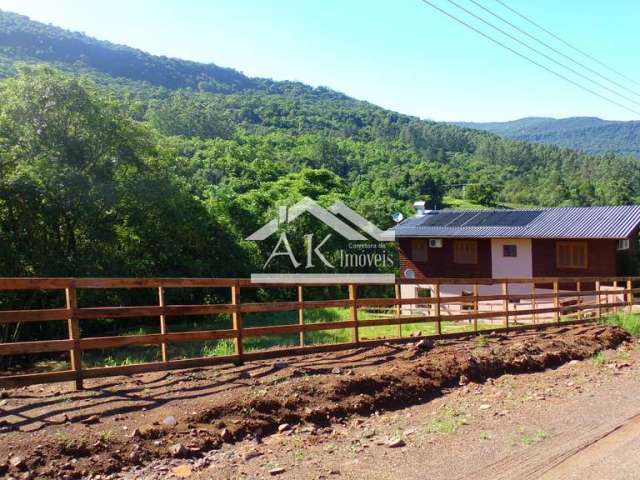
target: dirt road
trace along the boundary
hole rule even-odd
[[[485,465],[473,472],[473,478],[484,479],[497,479],[592,480],[640,479],[640,377],[637,372],[637,358],[635,353],[633,366],[622,367],[629,370],[624,373],[604,366],[576,365],[573,369],[577,375],[580,370],[586,370],[593,383],[586,383],[583,389],[572,398],[561,399],[556,406],[541,415],[537,408],[525,408],[521,413],[520,421],[535,422],[538,429],[548,433],[542,441],[524,451],[511,452],[495,462]],[[553,379],[560,371],[542,375],[549,380]]]
[[[314,442],[314,437],[301,432],[287,435],[274,435],[258,446],[246,442],[220,455],[224,461],[194,477],[200,480],[215,478],[272,478],[269,472],[276,468],[284,468],[277,478],[304,479],[451,480],[455,479],[494,480],[534,479],[557,480],[628,480],[640,478],[640,347],[632,345],[586,361],[574,362],[545,372],[520,375],[507,375],[480,385],[473,384],[451,390],[432,402],[335,427],[329,435]],[[387,441],[400,437],[407,445],[390,449]],[[249,461],[242,455],[257,450],[262,455]]]
[[[630,478],[637,478],[640,474],[640,419],[640,415],[636,415],[605,433],[597,436],[588,441],[576,451],[572,451],[560,461],[546,471],[542,478],[548,480],[561,479]]]
[[[152,480],[177,478],[206,479],[331,479],[424,480],[555,479],[608,480],[640,478],[640,346],[632,342],[590,357],[602,344],[619,345],[612,330],[594,326],[474,340],[439,344],[425,353],[419,349],[390,347],[247,365],[96,381],[86,392],[71,392],[68,386],[55,385],[10,391],[0,407],[0,468],[16,479],[67,478]],[[244,440],[219,442],[221,437],[262,430],[263,435],[244,434]],[[500,374],[505,369],[515,372],[536,371],[549,364],[562,366],[534,373]],[[317,419],[319,412],[335,415],[326,421],[306,421],[306,417]],[[350,414],[344,409],[367,407],[367,415]],[[396,403],[406,406],[392,411],[383,406]],[[451,385],[450,378],[460,379],[461,385]]]

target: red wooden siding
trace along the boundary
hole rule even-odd
[[[630,250],[617,251],[617,274],[622,275],[634,275],[638,274],[640,265],[638,265],[638,245],[639,237],[638,237],[640,229],[636,228],[629,237],[630,243]]]
[[[533,277],[576,276],[615,276],[617,272],[616,265],[616,256],[617,240],[601,239],[576,240],[587,244],[587,264],[586,268],[558,268],[556,261],[556,242],[562,240],[546,239],[533,239],[532,242]]]
[[[428,248],[428,260],[424,262],[414,262],[411,250],[411,238],[400,238],[399,243],[400,269],[400,276],[404,278],[404,271],[409,268],[415,271],[416,278],[437,277],[459,277],[488,278],[492,276],[491,265],[491,244],[489,239],[477,239],[478,248],[477,252],[478,260],[476,264],[454,264],[454,239],[443,239],[443,248]],[[421,241],[428,242],[428,238]]]
[[[606,277],[638,273],[628,265],[635,265],[633,258],[637,253],[638,229],[631,237],[631,249],[627,251],[617,251],[617,240],[609,239],[594,239],[576,240],[587,244],[587,268],[558,268],[557,263],[557,253],[556,242],[566,240],[546,239],[532,239],[532,277],[558,277],[595,276]],[[454,239],[443,239],[443,248],[428,248],[428,260],[424,262],[415,261],[411,249],[412,238],[400,238],[399,242],[400,274],[404,278],[404,270],[411,268],[416,274],[416,278],[435,277],[469,277],[476,278],[483,277],[492,278],[491,239],[477,239],[478,251],[478,260],[476,264],[454,264]],[[428,238],[420,240],[428,243]]]

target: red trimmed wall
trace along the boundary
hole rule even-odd
[[[576,268],[557,268],[556,263],[556,240],[552,239],[533,239],[532,243],[533,277],[578,276],[616,276],[617,272],[617,240],[604,240],[606,239],[584,240],[587,244],[587,268],[582,269]]]
[[[416,274],[416,278],[439,277],[451,277],[488,278],[492,277],[491,244],[490,239],[478,239],[478,263],[474,265],[468,264],[457,264],[453,262],[453,239],[443,239],[443,248],[428,248],[428,262],[416,262],[412,260],[411,238],[400,238],[399,242],[400,276],[404,278],[404,271],[410,267]],[[556,256],[555,239],[532,239],[532,247],[533,277],[616,276],[620,274],[619,270],[620,256],[629,254],[616,251],[618,241],[603,239],[586,240],[588,252],[588,265],[586,269],[556,268]],[[637,233],[632,236],[632,252],[636,253]]]
[[[413,262],[411,252],[411,239],[407,238],[399,238],[400,274],[401,278],[404,278],[404,271],[409,268],[416,272],[416,278],[439,277],[457,277],[486,278],[491,277],[491,244],[489,239],[478,239],[478,264],[457,264],[453,262],[453,239],[442,239],[443,243],[443,248],[428,248],[428,262]],[[423,240],[428,242],[428,238]]]

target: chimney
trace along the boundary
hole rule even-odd
[[[417,217],[422,217],[426,215],[427,214],[426,207],[426,202],[424,201],[415,201],[413,205],[416,212],[415,215]]]

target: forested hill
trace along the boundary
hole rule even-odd
[[[575,205],[640,203],[640,159],[629,156],[592,156],[553,146],[508,140],[489,133],[420,119],[384,109],[325,88],[314,88],[298,83],[249,78],[231,69],[156,56],[32,21],[12,13],[0,12],[0,179],[0,275],[242,276],[261,268],[273,245],[242,240],[274,216],[277,203],[292,203],[307,195],[326,205],[339,198],[382,228],[391,226],[390,212],[399,211],[409,214],[414,200],[427,199],[430,206],[457,205]],[[298,219],[294,227],[305,233],[317,228]],[[452,185],[467,184],[465,198]]]
[[[10,60],[28,60],[49,62],[78,71],[85,70],[94,70],[111,76],[146,82],[151,85],[164,87],[172,89],[187,88],[216,93],[230,93],[254,90],[267,91],[274,93],[285,93],[293,90],[310,94],[317,94],[335,98],[346,98],[345,96],[326,89],[316,89],[297,82],[277,82],[266,79],[250,78],[233,69],[172,58],[150,55],[140,50],[95,39],[80,33],[68,31],[54,26],[32,21],[28,17],[0,10],[0,44],[2,53]]]
[[[594,154],[600,154],[610,152],[634,155],[640,158],[640,121],[609,121],[594,117],[574,117],[559,119],[540,117],[528,117],[513,121],[503,122],[474,123],[470,122],[455,122],[460,126],[488,131],[506,138],[557,145]]]

